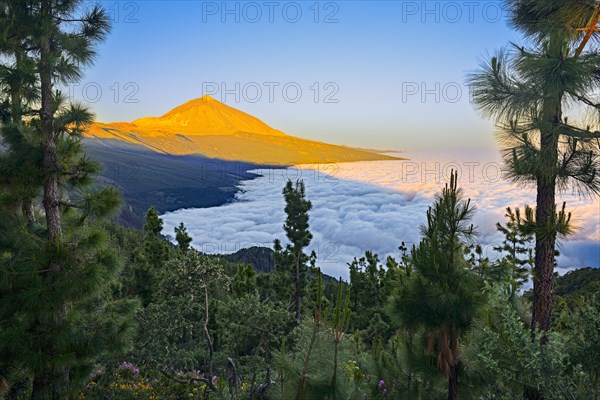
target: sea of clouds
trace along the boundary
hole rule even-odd
[[[348,277],[348,262],[370,250],[378,254],[383,261],[388,256],[398,256],[401,241],[410,245],[419,241],[419,228],[425,221],[427,208],[431,205],[435,194],[449,179],[452,169],[459,172],[459,185],[477,208],[473,221],[478,231],[476,242],[483,247],[485,255],[495,259],[498,253],[492,249],[503,240],[495,228],[496,222],[504,222],[505,208],[535,205],[535,190],[530,187],[521,187],[506,181],[502,176],[502,165],[495,155],[484,154],[434,155],[406,154],[407,160],[379,161],[298,166],[293,168],[256,170],[258,178],[241,183],[234,202],[217,207],[194,209],[184,209],[164,214],[164,234],[173,237],[173,229],[183,221],[193,239],[193,247],[207,253],[231,253],[243,248],[258,246],[272,247],[275,237],[286,243],[283,227],[285,217],[282,190],[287,180],[303,179],[306,186],[306,194],[313,206],[310,212],[310,229],[314,236],[307,252],[315,250],[318,263],[324,273],[334,276]],[[600,267],[600,200],[580,197],[572,193],[560,194],[559,202],[566,201],[568,210],[573,211],[573,222],[577,229],[575,235],[560,244],[559,273],[585,266]]]

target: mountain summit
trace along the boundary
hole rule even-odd
[[[151,128],[158,127],[175,129],[191,134],[199,135],[232,134],[239,132],[248,132],[260,134],[280,136],[284,133],[274,129],[258,119],[248,114],[224,104],[207,95],[187,102],[173,109],[160,117],[148,117],[135,120],[131,124]]]
[[[86,137],[100,141],[115,139],[144,146],[157,152],[175,155],[184,155],[199,154],[206,157],[263,164],[274,164],[285,165],[394,159],[393,158],[370,151],[329,144],[290,136],[269,126],[257,118],[220,102],[209,96],[205,96],[191,100],[171,110],[159,117],[144,117],[131,122],[103,123],[95,123],[85,132]]]

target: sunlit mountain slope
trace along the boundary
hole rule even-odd
[[[293,137],[271,127],[253,116],[226,105],[208,96],[203,96],[175,108],[160,117],[148,117],[137,119],[130,123],[123,122],[111,123],[96,123],[85,132],[87,137],[101,139],[114,139],[142,145],[157,152],[175,155],[185,155],[198,154],[206,157],[264,164],[277,164],[284,165],[393,159],[388,156],[369,151]]]

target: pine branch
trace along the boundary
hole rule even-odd
[[[566,92],[575,98],[589,106],[594,107],[592,108],[600,109],[600,103],[596,103],[585,97],[571,91]]]
[[[562,123],[557,125],[561,134],[567,136],[574,138],[583,139],[600,139],[600,131],[596,131],[592,132],[588,130],[584,130],[564,123]]]

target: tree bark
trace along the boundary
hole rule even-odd
[[[31,224],[35,223],[36,218],[35,217],[35,210],[34,208],[32,199],[27,198],[22,200],[22,202],[21,206],[23,215],[25,216],[29,224]]]
[[[60,192],[57,175],[58,169],[58,161],[56,145],[53,129],[52,96],[52,88],[51,77],[49,73],[41,72],[42,104],[40,115],[41,119],[42,135],[43,169],[47,176],[44,182],[43,204],[46,216],[48,236],[49,242],[54,246],[58,246],[62,231],[60,209]],[[44,64],[44,58],[42,55],[42,64]]]
[[[53,248],[58,248],[60,244],[62,231],[60,205],[61,194],[57,174],[59,168],[55,132],[54,134],[52,64],[51,33],[47,28],[42,31],[40,39],[40,58],[38,67],[40,78],[41,104],[40,113],[43,158],[42,167],[45,175],[43,199],[42,203],[44,208],[46,220],[48,241]],[[31,400],[67,400],[69,393],[69,368],[47,365],[45,369],[35,373]],[[59,307],[57,313],[51,317],[50,323],[41,322],[42,328],[52,331],[63,324],[66,318],[67,306],[64,302]],[[52,1],[43,1],[41,7],[42,26],[53,24]],[[60,263],[52,262],[48,267],[50,274],[60,273],[61,268]],[[56,349],[51,346],[45,356],[51,358],[55,357]]]
[[[551,318],[553,294],[554,254],[555,253],[556,235],[554,224],[556,213],[556,188],[558,152],[558,142],[559,134],[557,127],[562,118],[562,94],[558,94],[556,98],[551,98],[547,100],[542,111],[543,124],[540,130],[540,151],[537,169],[536,224],[534,276],[534,300],[531,325],[532,333],[537,329],[544,332],[550,331],[551,326]],[[544,335],[543,342],[548,340]]]
[[[458,367],[456,361],[450,367],[448,382],[448,400],[458,400]]]
[[[551,319],[553,295],[554,258],[555,248],[555,234],[552,232],[539,232],[536,234],[535,257],[534,280],[534,303],[531,328],[546,332],[550,330],[551,326]],[[539,182],[537,189],[537,200],[536,219],[538,227],[545,227],[550,224],[554,218],[556,213],[555,198],[555,182]]]
[[[69,383],[68,370],[66,375],[63,369],[56,369],[58,370],[49,371],[43,374],[37,374],[34,376],[32,390],[31,400],[68,400],[68,391]]]
[[[548,332],[551,327],[553,296],[554,259],[556,236],[556,232],[548,229],[556,215],[555,196],[556,175],[550,178],[538,177],[536,204],[536,226],[538,230],[536,234],[533,286],[534,293],[531,326],[532,338],[536,331]],[[526,387],[524,393],[524,398],[528,400],[544,400],[543,396],[536,388]],[[558,142],[557,138],[549,138],[555,141],[554,145],[547,143],[548,138],[542,137],[542,148],[556,146]],[[541,339],[541,344],[547,344],[548,336],[544,334]],[[553,154],[557,154],[555,149]]]

